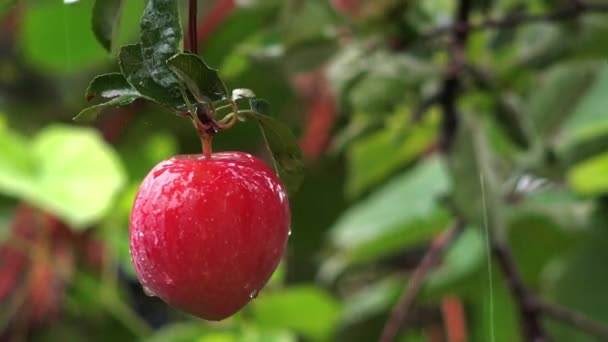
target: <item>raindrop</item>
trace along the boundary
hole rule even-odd
[[[255,289],[249,294],[249,298],[252,299],[253,299],[257,298],[259,291],[256,289]]]
[[[151,289],[145,286],[143,286],[143,290],[145,294],[146,295],[150,297],[155,297],[156,295]]]
[[[292,235],[292,231],[293,230],[289,229],[288,234],[288,236],[291,236]]]
[[[164,280],[166,285],[173,285],[174,281],[173,280],[168,274],[164,274]]]

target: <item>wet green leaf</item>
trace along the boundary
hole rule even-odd
[[[140,94],[130,85],[122,74],[118,73],[111,73],[109,74],[99,75],[94,78],[89,85],[86,91],[86,97],[88,101],[98,97],[109,99],[121,96],[139,96]]]
[[[178,82],[173,73],[166,66],[166,71],[171,74],[165,77],[164,83],[157,83],[149,71],[153,65],[147,65],[151,62],[143,60],[142,48],[141,44],[122,46],[119,55],[119,63],[123,74],[127,80],[138,92],[144,96],[170,108],[179,110],[187,108],[185,104],[179,89]],[[161,69],[156,71],[160,73],[164,73]]]
[[[197,55],[189,53],[181,53],[170,58],[167,62],[170,68],[185,84],[199,102],[205,102],[222,100],[228,97],[228,90],[219,76],[217,70],[208,67],[204,61]]]
[[[106,102],[96,105],[88,107],[80,111],[73,119],[76,121],[85,122],[94,120],[98,115],[101,110],[106,107],[123,106],[128,105],[132,103],[140,97],[139,95],[123,95],[113,98]]]
[[[109,101],[91,106],[82,110],[74,119],[77,121],[90,121],[96,118],[99,113],[104,107],[117,106],[124,106],[130,104],[142,96],[139,92],[130,85],[122,74],[116,73],[100,75],[92,80],[87,89],[86,94],[87,100],[91,101],[96,98],[109,99]]]

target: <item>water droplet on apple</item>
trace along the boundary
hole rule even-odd
[[[249,298],[252,299],[253,299],[257,298],[259,291],[256,289],[255,289],[249,294]]]
[[[292,231],[293,230],[289,229],[288,234],[288,236],[291,236],[292,235]]]
[[[150,297],[156,297],[156,294],[149,288],[145,286],[143,286],[143,291],[145,294],[146,295]]]

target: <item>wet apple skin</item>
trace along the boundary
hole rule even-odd
[[[262,161],[244,152],[220,152],[208,157],[200,155],[181,155],[161,162],[152,169],[143,181],[136,196],[130,219],[130,249],[132,261],[138,278],[148,293],[159,297],[171,305],[183,311],[208,320],[221,320],[230,316],[247,304],[263,288],[278,265],[284,253],[289,235],[290,215],[289,203],[285,188],[274,172]]]

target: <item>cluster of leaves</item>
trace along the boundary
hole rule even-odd
[[[146,5],[140,24],[141,42],[121,47],[118,53],[118,62],[121,72],[101,75],[94,78],[85,92],[88,101],[96,99],[102,102],[82,110],[74,119],[79,120],[90,120],[95,118],[102,108],[110,106],[126,106],[138,99],[152,100],[178,115],[188,112],[192,116],[197,115],[196,104],[206,104],[214,110],[223,104],[230,103],[235,105],[238,99],[247,99],[248,108],[244,111],[235,111],[232,115],[257,121],[272,155],[275,168],[292,195],[300,185],[303,172],[302,157],[294,135],[286,125],[262,112],[268,110],[264,100],[258,99],[249,89],[235,89],[231,94],[215,69],[210,68],[198,54],[183,52],[182,31],[178,2],[173,0],[149,0]],[[96,1],[93,11],[93,30],[97,38],[104,47],[111,51],[118,25],[122,0],[114,1]]]
[[[42,83],[39,104],[14,92],[8,93],[1,109],[13,128],[37,134],[18,134],[2,126],[0,158],[0,192],[44,208],[81,230],[92,223],[109,256],[124,272],[125,282],[117,280],[109,265],[101,276],[80,269],[71,281],[61,320],[48,329],[41,329],[31,340],[132,340],[136,338],[158,341],[376,341],[390,310],[409,278],[403,267],[415,264],[429,241],[455,218],[455,211],[470,224],[449,249],[443,262],[431,273],[417,303],[422,307],[440,307],[447,295],[464,303],[466,326],[471,341],[487,341],[492,330],[496,341],[520,341],[520,325],[514,302],[497,267],[487,260],[486,229],[498,226],[509,242],[526,284],[547,300],[575,309],[600,322],[608,320],[608,304],[602,290],[608,285],[606,218],[608,119],[608,70],[606,66],[608,27],[605,14],[586,14],[565,22],[547,22],[503,30],[479,30],[470,34],[465,54],[469,66],[462,76],[462,89],[458,104],[460,125],[447,158],[435,152],[440,133],[441,109],[433,106],[416,125],[410,120],[418,105],[434,94],[443,82],[447,43],[444,36],[420,41],[419,34],[450,23],[454,10],[454,1],[361,1],[357,11],[344,11],[336,1],[259,1],[235,9],[204,45],[205,61],[217,66],[225,82],[197,56],[181,51],[181,27],[175,25],[168,52],[147,60],[165,41],[156,36],[161,24],[180,25],[178,17],[166,16],[140,27],[141,35],[135,35],[142,12],[151,15],[151,3],[176,12],[172,1],[121,1],[83,1],[69,5],[47,2],[27,2],[18,34],[18,45],[24,60],[12,63],[29,85]],[[233,99],[225,84],[252,88],[273,105],[284,120],[297,127],[308,104],[298,100],[290,83],[303,73],[322,73],[335,97],[339,112],[325,157],[307,164],[308,172],[300,191],[291,197],[293,224],[288,258],[259,297],[239,315],[219,325],[204,324],[169,310],[162,304],[125,285],[135,280],[129,258],[127,232],[129,211],[138,182],[158,160],[199,147],[187,122],[159,112],[159,106],[178,113],[193,103]],[[97,107],[84,110],[81,117],[94,117],[98,110],[143,98],[149,102],[129,126],[127,135],[112,147],[86,128],[44,127],[49,122],[64,120],[83,104],[76,98],[92,71],[109,70],[110,59],[101,47],[118,52],[120,71],[94,79],[87,92]],[[475,21],[487,13],[498,18],[521,12],[537,13],[552,12],[560,2],[544,0],[522,1],[473,1]],[[239,99],[243,116],[260,122],[273,151],[291,156],[294,140],[276,128],[274,117],[249,113],[263,113],[256,101]],[[248,125],[238,125],[216,139],[216,146],[254,151],[260,140]],[[440,321],[434,316],[412,323],[400,339],[419,342]],[[593,341],[590,337],[560,324],[545,322],[556,341]],[[4,222],[10,221],[14,202],[2,198],[0,216]],[[66,25],[47,25],[58,17]],[[147,325],[163,325],[152,332]]]

